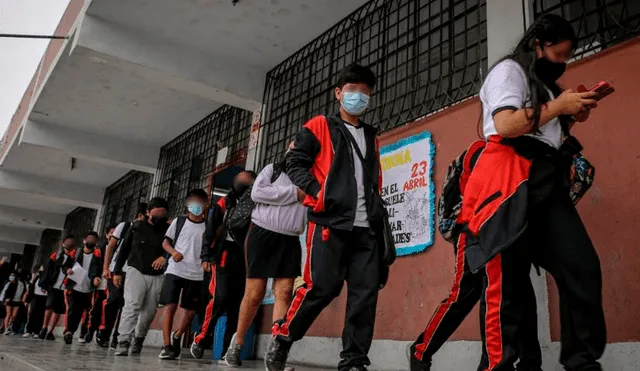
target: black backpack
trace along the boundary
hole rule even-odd
[[[236,243],[243,243],[248,232],[251,221],[251,214],[255,207],[256,203],[252,200],[251,195],[253,186],[250,186],[245,192],[237,201],[236,205],[233,209],[229,210],[226,219],[226,229],[229,234]],[[273,164],[273,173],[271,179],[271,183],[275,182],[281,174],[282,170],[277,165]]]

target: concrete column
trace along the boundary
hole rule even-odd
[[[487,0],[487,25],[488,65],[490,66],[511,51],[524,33],[526,26],[530,21],[526,19],[532,15],[532,0]]]

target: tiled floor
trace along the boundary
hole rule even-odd
[[[77,370],[114,371],[202,371],[207,370],[214,371],[231,369],[225,366],[218,365],[213,361],[206,359],[199,360],[192,358],[187,348],[183,350],[182,359],[174,361],[162,361],[157,358],[160,349],[145,349],[141,356],[115,357],[112,353],[93,344],[81,344],[75,343],[70,346],[63,344],[62,339],[53,342],[34,339],[24,339],[18,336],[0,336],[0,370],[23,371],[73,371]],[[247,370],[265,370],[262,361],[249,361],[240,369]],[[324,369],[305,366],[295,366],[295,371],[326,371],[335,369]],[[210,353],[206,353],[204,357],[210,357]]]

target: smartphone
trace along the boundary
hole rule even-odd
[[[601,81],[592,87],[588,89],[583,85],[577,86],[577,91],[580,93],[586,92],[590,92],[594,91],[598,93],[598,96],[594,97],[595,100],[598,101],[607,96],[615,91],[611,84],[605,81]]]

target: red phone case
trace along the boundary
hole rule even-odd
[[[594,91],[600,95],[593,99],[599,100],[607,96],[615,91],[611,84],[605,81],[601,81],[592,87],[588,89],[583,85],[577,86],[577,91],[580,93]]]

